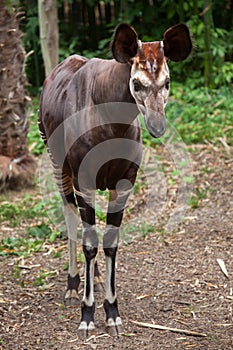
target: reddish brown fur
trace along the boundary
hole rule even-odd
[[[155,41],[157,42],[143,43],[142,44],[142,48],[138,50],[138,55],[136,59],[139,66],[148,73],[148,77],[152,78],[154,77],[156,78],[161,70],[164,58],[164,53],[162,49],[161,50],[160,42]],[[153,70],[153,66],[156,62],[156,69]]]

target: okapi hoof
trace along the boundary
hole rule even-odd
[[[87,322],[83,321],[82,321],[78,329],[78,335],[80,339],[81,340],[85,341],[88,338],[94,334],[95,326],[94,327],[94,322],[91,321],[89,324]]]
[[[120,317],[116,317],[118,318],[114,321],[113,319],[108,319],[107,323],[106,321],[106,326],[107,332],[109,335],[113,337],[118,336],[123,333],[123,329],[122,322]]]
[[[72,289],[73,290],[67,290],[66,294],[65,295],[64,302],[65,306],[78,306],[80,303],[78,294],[76,290]]]
[[[93,335],[95,327],[94,324],[94,318],[95,306],[94,302],[92,306],[85,305],[87,304],[83,301],[81,305],[82,316],[80,325],[78,330],[78,334],[80,339],[85,340],[92,335]]]
[[[107,300],[104,301],[104,307],[106,314],[106,327],[109,334],[109,335],[113,336],[117,336],[122,333],[123,333],[122,321],[119,314],[118,309],[117,303],[117,299],[113,302],[115,303],[111,303]]]
[[[78,290],[80,282],[80,278],[78,273],[75,277],[70,277],[72,276],[68,275],[68,286],[64,299],[64,304],[67,306],[75,306],[79,305],[80,300],[79,302]]]

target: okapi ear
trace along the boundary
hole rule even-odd
[[[193,47],[192,40],[190,34],[189,27],[185,24],[178,24],[168,29],[164,34],[164,55],[171,60],[176,62],[184,60],[188,57],[191,52]]]
[[[130,60],[129,59],[135,56],[136,56],[138,48],[138,42],[137,35],[134,29],[127,24],[119,24],[115,30],[113,38],[111,45],[111,51],[113,56],[116,60],[117,61],[121,63],[126,63]]]

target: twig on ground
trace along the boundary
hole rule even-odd
[[[221,269],[221,270],[226,277],[229,278],[229,275],[224,262],[222,259],[217,259],[217,263],[218,263]]]
[[[194,331],[192,331],[185,329],[181,329],[169,327],[147,323],[135,321],[130,321],[133,323],[139,326],[160,330],[166,330],[177,333],[183,333],[187,335],[197,336],[202,337],[207,337],[207,334]]]

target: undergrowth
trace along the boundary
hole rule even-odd
[[[173,83],[170,100],[168,104],[167,115],[169,120],[177,130],[183,141],[187,144],[210,142],[211,143],[217,143],[221,138],[228,144],[233,144],[233,126],[232,122],[233,118],[233,105],[232,90],[223,86],[221,89],[216,90],[212,90],[202,87],[198,89],[192,90],[187,86],[183,86],[180,84]]]

